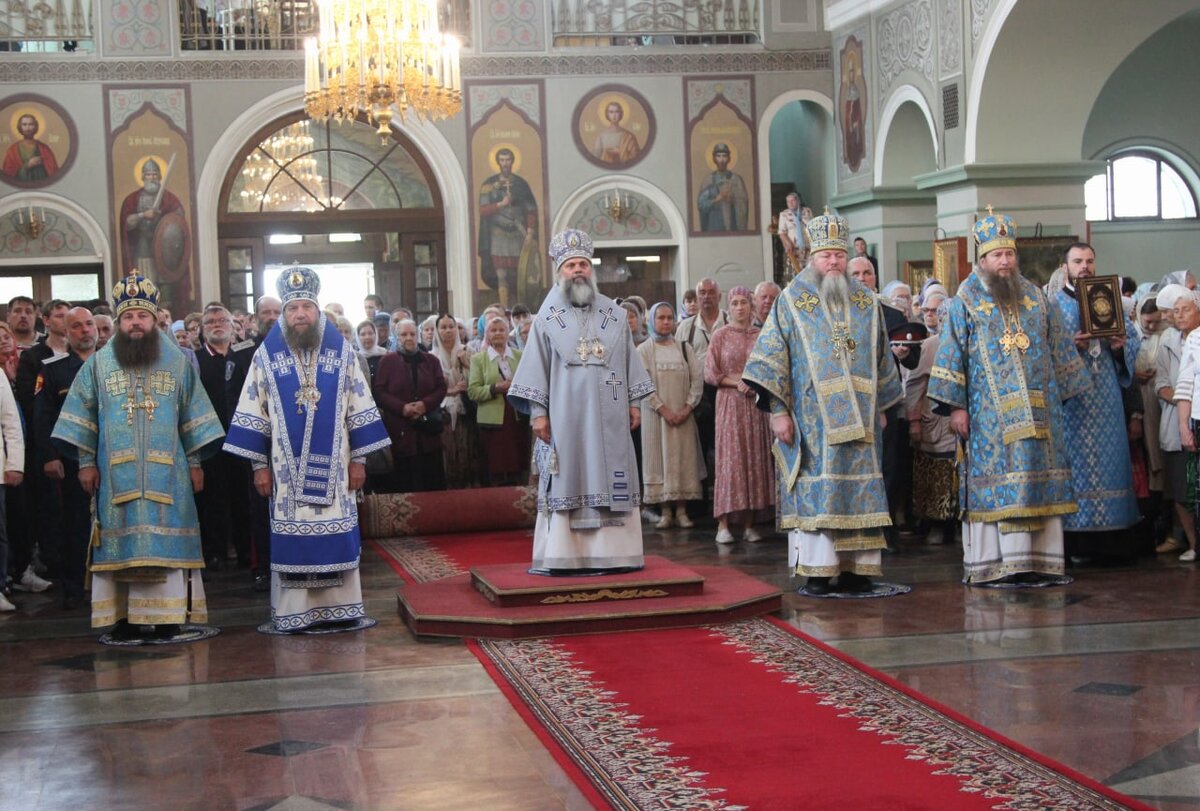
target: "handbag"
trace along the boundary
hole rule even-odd
[[[438,435],[442,433],[445,423],[445,414],[443,409],[439,408],[422,415],[413,421],[414,429],[419,433],[431,435]]]

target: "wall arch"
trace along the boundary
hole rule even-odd
[[[272,94],[238,116],[220,136],[207,157],[197,185],[198,233],[200,256],[200,287],[202,298],[212,298],[220,288],[217,225],[221,206],[220,191],[231,164],[264,122],[276,119],[303,108],[303,87],[295,86]],[[445,234],[448,291],[465,291],[454,297],[457,315],[467,318],[472,304],[470,293],[473,289],[472,256],[468,218],[457,214],[469,211],[466,179],[462,167],[448,142],[431,123],[414,117],[397,125],[412,141],[429,163],[440,189],[446,215]]]
[[[51,209],[66,215],[80,226],[96,251],[95,255],[56,256],[9,259],[0,259],[0,266],[17,264],[30,266],[87,264],[101,262],[106,272],[100,292],[106,297],[110,285],[123,274],[112,265],[114,261],[109,235],[88,210],[72,200],[59,195],[42,191],[31,191],[11,195],[0,199],[0,218],[7,218],[12,212],[30,207]]]
[[[784,106],[797,101],[806,101],[818,104],[833,118],[834,114],[834,101],[829,95],[815,90],[799,89],[782,93],[771,100],[763,110],[758,120],[757,151],[760,157],[758,171],[759,212],[764,212],[761,220],[769,224],[772,214],[770,200],[771,173],[770,168],[770,128],[775,117]],[[762,258],[763,280],[770,279],[773,265],[772,240],[762,239]],[[832,150],[833,144],[826,144],[828,148]],[[830,130],[836,133],[836,127]]]
[[[659,187],[639,176],[630,174],[610,174],[590,180],[572,192],[557,210],[551,222],[551,234],[556,233],[571,226],[577,210],[597,194],[619,188],[644,198],[653,204],[667,221],[671,236],[664,243],[677,247],[676,260],[669,275],[676,283],[685,286],[687,281],[685,271],[688,266],[688,252],[687,225],[683,214],[668,194]],[[605,245],[632,247],[664,244],[662,237],[651,240],[616,239],[610,242],[604,240]]]
[[[940,166],[940,147],[937,126],[930,105],[921,92],[914,85],[901,85],[889,96],[881,112],[875,147],[874,185],[884,186],[884,167],[888,157],[886,151],[888,135],[897,115],[905,104],[914,105],[923,117],[928,127],[933,153],[934,170]],[[922,167],[923,172],[928,167]]]

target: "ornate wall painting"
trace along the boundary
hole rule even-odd
[[[839,85],[837,115],[841,161],[851,174],[856,174],[862,169],[867,156],[868,144],[867,128],[868,114],[868,94],[864,64],[864,49],[862,41],[850,35],[838,55],[839,73]]]
[[[48,97],[30,94],[9,96],[0,102],[0,155],[4,156],[0,168],[0,180],[20,188],[32,189],[47,186],[57,181],[69,170],[77,152],[78,140],[74,123],[64,108]]]
[[[752,234],[757,232],[759,224],[756,208],[757,193],[756,144],[753,135],[754,98],[751,77],[685,79],[684,91],[687,114],[687,172],[690,206],[690,231],[693,236]]]
[[[109,191],[116,262],[114,276],[122,276],[133,270],[153,280],[162,289],[162,302],[177,312],[198,309],[197,259],[192,237],[195,207],[194,176],[190,131],[190,96],[186,87],[153,87],[105,86],[105,116],[108,123]]]
[[[592,163],[606,169],[623,170],[635,165],[643,159],[653,145],[656,129],[653,112],[645,98],[630,87],[616,84],[608,84],[596,88],[581,99],[572,115],[574,140],[580,152]]]
[[[509,307],[521,301],[536,310],[549,286],[551,269],[547,255],[549,218],[545,203],[548,198],[544,120],[544,88],[540,80],[516,85],[506,82],[466,82],[469,155],[470,159],[468,183],[473,201],[472,231],[475,248],[475,287],[471,309],[477,312],[495,300]]]

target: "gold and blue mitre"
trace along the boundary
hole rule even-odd
[[[576,229],[567,229],[555,235],[549,244],[549,253],[556,273],[563,263],[572,258],[579,257],[591,259],[593,255],[593,244],[589,234]]]
[[[131,309],[143,309],[157,315],[160,291],[152,281],[139,275],[134,270],[127,277],[115,285],[112,292],[115,316],[118,320],[122,313]]]
[[[296,266],[287,268],[280,274],[277,280],[277,288],[278,296],[283,305],[295,300],[307,300],[317,304],[321,286],[321,282],[317,273],[310,268]]]
[[[990,251],[1002,248],[1016,249],[1016,234],[1015,223],[1009,216],[1001,214],[994,214],[989,204],[988,209],[988,215],[975,223],[973,230],[974,237],[977,248],[977,257],[981,257]]]
[[[826,207],[824,214],[811,218],[807,226],[811,253],[830,250],[848,252],[848,224],[846,218],[835,215],[831,215]]]

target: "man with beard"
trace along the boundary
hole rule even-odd
[[[701,230],[705,232],[723,232],[744,231],[748,228],[749,199],[746,184],[740,175],[731,170],[731,148],[726,143],[716,143],[711,154],[714,171],[701,183],[697,197],[697,208],[700,216]]]
[[[324,630],[349,630],[373,624],[365,615],[359,572],[361,544],[355,495],[366,479],[366,454],[391,444],[354,349],[318,309],[320,279],[313,270],[297,266],[282,273],[277,283],[284,315],[256,351],[231,424],[225,450],[251,460],[254,486],[259,495],[271,498],[271,620],[276,632],[302,632],[319,625]]]
[[[250,564],[249,468],[243,459],[219,452],[203,462],[206,486],[198,500],[202,541],[207,568],[217,570],[223,567],[227,544],[232,540],[239,568],[248,568]],[[207,305],[202,315],[203,343],[197,355],[201,382],[226,432],[246,378],[253,354],[251,341],[233,344],[233,321],[230,313],[221,303]]]
[[[1084,559],[1094,557],[1125,559],[1136,557],[1137,549],[1128,530],[1142,520],[1134,491],[1123,392],[1131,386],[1141,340],[1130,320],[1124,320],[1124,334],[1106,338],[1094,338],[1082,330],[1076,283],[1095,274],[1096,255],[1088,243],[1075,242],[1065,254],[1066,284],[1050,301],[1059,309],[1064,330],[1072,338],[1091,384],[1089,391],[1063,404],[1067,445],[1078,511],[1063,519],[1068,555]]]
[[[847,220],[827,213],[810,221],[808,231],[813,253],[809,265],[791,281],[768,316],[743,371],[743,380],[759,392],[758,407],[770,411],[779,481],[779,527],[789,531],[789,565],[808,579],[802,593],[823,597],[833,592],[832,577],[837,576],[838,591],[865,594],[875,589],[870,578],[881,574],[881,551],[885,545],[882,529],[891,525],[880,461],[884,412],[902,399],[900,379],[889,348],[881,307],[873,293],[847,277]]]
[[[979,263],[948,304],[947,316],[940,328],[936,360],[930,374],[927,396],[941,404],[939,411],[949,410],[952,428],[965,444],[964,462],[959,468],[965,581],[970,584],[1006,582],[1018,585],[1040,585],[1057,580],[1064,572],[1062,516],[1077,511],[1061,403],[1085,391],[1090,382],[1063,326],[1059,308],[1050,304],[1039,287],[1021,276],[1017,260],[1015,227],[1010,217],[990,213],[973,227]]]
[[[628,571],[644,567],[639,505],[641,492],[631,431],[641,424],[638,401],[655,390],[635,348],[623,309],[597,291],[592,265],[593,244],[588,234],[572,229],[555,235],[549,250],[558,278],[537,312],[523,355],[507,395],[517,410],[532,414],[532,430],[535,436],[534,463],[538,472],[538,514],[535,527],[532,571],[542,574],[571,574]]]
[[[16,296],[9,301],[7,311],[7,323],[13,332],[18,349],[23,351],[33,346],[39,337],[36,328],[36,306],[33,300],[25,296]]]
[[[478,245],[481,273],[484,283],[497,291],[502,307],[525,299],[530,287],[540,287],[543,282],[537,256],[538,203],[528,182],[513,171],[516,161],[514,150],[506,147],[497,150],[494,160],[499,172],[488,177],[480,187],[479,198],[480,219]]]
[[[34,459],[47,483],[60,498],[61,509],[43,535],[43,546],[53,549],[53,559],[57,561],[62,588],[64,608],[74,609],[83,604],[86,561],[91,527],[90,498],[79,483],[77,461],[64,454],[50,438],[71,386],[80,369],[98,348],[98,333],[92,313],[84,307],[74,307],[66,313],[69,353],[46,360],[36,384],[33,426],[37,451]]]
[[[118,330],[106,348],[90,356],[76,375],[51,436],[78,461],[80,486],[95,499],[99,541],[91,545],[92,627],[116,626],[110,636],[115,642],[197,635],[180,627],[186,621],[205,622],[207,610],[200,571],[203,563],[194,494],[203,488],[202,459],[218,451],[223,431],[193,367],[178,349],[155,328],[159,288],[148,279],[132,273],[113,289]]]
[[[255,319],[257,334],[255,346],[260,346],[280,318],[283,306],[279,299],[272,296],[264,295],[257,300],[255,307]]]

